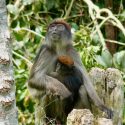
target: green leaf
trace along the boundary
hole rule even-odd
[[[95,34],[94,36],[93,34],[92,40],[94,43],[95,44],[99,43],[99,39],[100,39],[98,35],[99,34]]]
[[[101,65],[105,67],[107,67],[107,65],[104,61],[102,57],[100,55],[96,55],[95,58],[97,62]]]
[[[111,67],[112,65],[112,56],[108,50],[102,50],[102,57],[107,66],[107,67]]]
[[[35,1],[33,0],[22,0],[23,5],[29,5],[33,3]]]
[[[55,1],[53,0],[46,0],[46,4],[47,10],[51,10],[49,9],[53,8],[54,4],[55,6]]]
[[[78,30],[79,26],[75,23],[70,24],[72,25],[72,29],[73,28],[76,30]]]
[[[10,13],[14,15],[18,15],[19,14],[19,10],[15,5],[9,4],[8,6],[7,4],[7,8]]]
[[[24,90],[20,96],[19,101],[20,101],[25,98],[27,94],[27,90]]]
[[[115,54],[114,54],[113,58],[114,64],[117,68],[119,68],[123,71],[125,71],[125,51],[120,51],[122,52],[119,52]]]
[[[32,10],[36,13],[40,11],[41,9],[42,3],[39,1],[38,1],[34,2],[34,4],[32,6]]]
[[[107,68],[112,66],[113,62],[112,61],[112,56],[108,50],[103,50],[101,54],[102,55],[96,55],[96,61],[100,64]]]
[[[125,9],[120,15],[121,20],[124,21],[125,19]]]
[[[17,20],[13,20],[11,24],[11,28],[16,28],[16,27],[18,24]]]
[[[26,31],[20,31],[16,32],[17,31],[13,32],[14,35],[17,41],[22,41],[26,35]]]
[[[25,20],[25,19],[21,17],[22,18],[17,19],[19,20],[20,27],[25,27],[27,23],[26,21],[28,20]]]

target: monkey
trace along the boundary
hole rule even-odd
[[[66,124],[68,114],[71,112],[77,102],[77,101],[79,98],[79,89],[82,84],[82,75],[80,71],[74,66],[74,62],[73,62],[72,58],[66,55],[62,55],[57,58],[57,62],[55,70],[55,72],[52,72],[48,74],[50,76],[56,78],[62,83],[66,86],[71,93],[72,94],[68,97],[62,100],[61,101],[58,97],[52,98],[52,95],[51,98],[49,96],[49,102],[51,102],[51,105],[47,105],[45,108],[46,115],[48,118],[49,119],[54,119],[55,117],[55,124],[59,123],[62,124]],[[52,110],[56,108],[57,109],[59,109],[59,111],[57,110]],[[55,100],[55,101],[52,100],[56,99]]]
[[[71,93],[71,95],[69,97],[69,102],[67,98],[67,101],[66,99],[68,107],[65,110],[67,116],[69,113],[73,108],[79,97],[78,98],[79,94],[79,89],[82,84],[82,75],[80,71],[74,66],[74,62],[73,62],[72,58],[66,55],[62,55],[58,57],[57,60],[56,72],[53,72],[49,75],[51,76],[58,79],[58,80],[66,86]]]
[[[77,92],[82,84],[82,75],[80,71],[74,66],[74,63],[71,57],[66,55],[62,55],[57,58],[57,62],[55,72],[51,72],[49,75],[57,79],[67,87],[69,91],[73,93],[76,94],[76,90]]]
[[[45,40],[36,57],[34,63],[30,72],[30,74],[28,82],[28,88],[33,97],[38,98],[42,98],[46,95],[50,93],[55,96],[59,96],[61,100],[63,100],[69,97],[72,93],[67,87],[56,78],[53,77],[48,75],[50,73],[55,71],[56,67],[57,58],[62,55],[66,55],[71,57],[73,59],[74,65],[81,73],[82,75],[82,84],[79,89],[79,93],[80,99],[77,101],[76,108],[89,108],[89,104],[90,105],[89,99],[101,110],[107,113],[109,119],[113,117],[113,112],[103,104],[102,100],[99,97],[94,88],[94,87],[82,62],[78,53],[73,46],[72,38],[71,29],[70,25],[65,21],[61,19],[56,19],[51,23],[49,24],[45,38]]]

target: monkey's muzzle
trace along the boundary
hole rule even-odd
[[[51,35],[51,39],[54,41],[58,41],[60,38],[60,34],[59,34],[55,32],[54,31]]]

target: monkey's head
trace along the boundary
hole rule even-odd
[[[72,71],[74,65],[74,61],[73,60],[70,56],[64,55],[60,56],[57,58],[57,64],[56,71],[58,72],[62,72],[60,73],[64,72],[62,73],[67,73],[71,71]]]
[[[58,45],[56,44],[62,45],[67,44],[65,45],[70,44],[71,44],[72,40],[71,29],[70,25],[68,23],[61,19],[57,19],[55,20],[49,24],[47,31],[46,37],[46,41],[50,42],[52,42],[48,44],[54,44]]]

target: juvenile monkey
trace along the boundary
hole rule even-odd
[[[57,95],[62,101],[68,98],[72,95],[72,92],[75,85],[73,83],[73,87],[70,87],[70,89],[63,83],[57,78],[50,75],[53,72],[55,72],[56,68],[57,61],[59,56],[64,55],[71,57],[74,63],[74,67],[80,72],[81,76],[80,80],[82,81],[82,86],[80,81],[79,92],[79,96],[81,97],[77,100],[75,105],[80,104],[83,106],[79,108],[89,108],[90,103],[89,100],[90,98],[98,108],[103,111],[107,113],[108,117],[108,118],[112,118],[113,114],[112,111],[105,106],[97,94],[90,79],[86,70],[77,52],[73,46],[72,41],[71,29],[68,23],[67,23],[63,20],[57,19],[52,22],[48,27],[45,39],[45,41],[42,46],[37,55],[32,68],[30,74],[28,85],[28,87],[30,91],[33,96],[39,99],[44,97],[50,93],[53,95]],[[47,115],[46,111],[45,112]]]
[[[67,116],[68,114],[71,110],[72,110],[74,106],[77,102],[79,98],[79,89],[82,84],[83,84],[82,79],[82,75],[80,71],[74,66],[74,62],[71,57],[70,57],[66,55],[61,55],[63,56],[59,56],[57,59],[57,61],[56,72],[53,72],[49,75],[51,76],[58,79],[61,83],[63,83],[66,87],[71,93],[71,94],[68,98],[70,99],[68,100],[67,98],[67,106],[65,112],[67,112]]]
[[[51,72],[51,73],[47,75],[50,75],[52,77],[57,78],[60,82],[64,84],[67,89],[71,92],[71,95],[70,95],[66,98],[62,100],[61,101],[58,97],[55,99],[56,98],[49,98],[49,101],[52,102],[51,105],[47,105],[45,109],[46,113],[46,115],[49,119],[53,119],[56,118],[56,121],[54,122],[59,122],[59,120],[61,124],[66,124],[66,120],[68,115],[72,109],[73,109],[79,98],[79,89],[82,84],[82,75],[80,71],[74,66],[74,63],[71,57],[64,55],[61,56],[60,55],[57,59],[56,69],[55,72]],[[60,110],[57,110],[53,111],[55,108]],[[56,100],[54,101],[53,101],[54,99]],[[53,113],[54,111],[54,115]],[[58,112],[55,112],[56,111]]]

